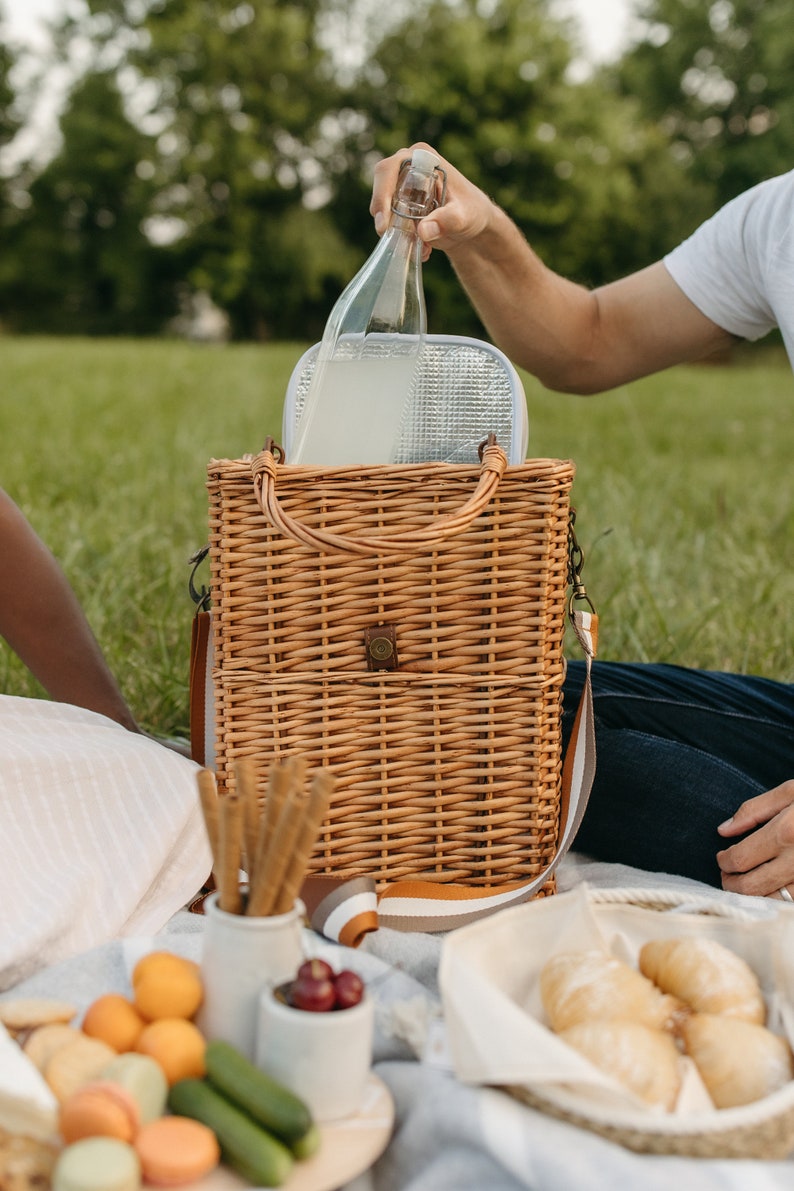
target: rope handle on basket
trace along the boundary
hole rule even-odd
[[[422,548],[462,531],[487,507],[495,493],[507,466],[506,456],[492,432],[480,447],[481,469],[478,484],[472,495],[456,512],[438,517],[423,529],[398,532],[389,530],[380,535],[347,537],[325,530],[308,526],[285,511],[276,494],[278,464],[284,461],[283,449],[271,438],[267,439],[263,451],[253,458],[251,465],[256,499],[264,515],[285,535],[316,550],[331,550],[361,554],[382,553]]]

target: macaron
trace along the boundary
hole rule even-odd
[[[134,1144],[146,1182],[163,1186],[175,1186],[196,1181],[215,1168],[220,1160],[220,1149],[216,1136],[208,1126],[191,1118],[167,1115],[142,1126],[135,1139]]]
[[[78,1141],[64,1149],[57,1160],[52,1177],[52,1191],[139,1191],[141,1184],[141,1170],[140,1161],[134,1149],[127,1143],[109,1137],[92,1137]]]
[[[140,1115],[137,1102],[131,1092],[119,1084],[106,1080],[100,1080],[83,1085],[70,1095],[61,1106],[59,1117],[59,1129],[64,1141],[67,1145],[84,1138],[100,1136],[131,1142],[137,1133],[140,1123]]]
[[[113,1081],[130,1091],[137,1102],[142,1124],[162,1116],[165,1111],[168,1093],[168,1083],[162,1067],[150,1056],[132,1052],[119,1055],[104,1068],[100,1079]]]

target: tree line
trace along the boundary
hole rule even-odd
[[[373,161],[414,140],[428,140],[506,208],[548,264],[587,285],[599,284],[657,259],[721,204],[752,184],[792,167],[794,26],[785,0],[636,0],[636,34],[618,62],[581,75],[576,25],[556,15],[549,0],[340,0],[87,0],[54,25],[51,68],[69,65],[72,80],[59,121],[59,145],[47,162],[23,161],[0,177],[0,328],[12,333],[160,335],[203,294],[225,313],[233,339],[316,339],[337,294],[375,245],[368,205]],[[430,330],[476,335],[482,331],[442,254],[434,254],[425,272]],[[6,40],[0,43],[0,149],[12,143],[35,81],[16,83],[23,54]]]

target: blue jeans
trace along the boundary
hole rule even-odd
[[[746,800],[794,777],[794,686],[762,678],[660,665],[596,662],[593,667],[593,688],[596,729],[596,775],[588,807],[573,848],[597,859],[686,876],[718,886],[721,879],[715,853],[739,839],[724,840],[715,829]],[[566,743],[584,679],[584,663],[570,661],[564,689],[563,736]]]

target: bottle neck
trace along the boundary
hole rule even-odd
[[[436,193],[436,178],[434,170],[420,169],[411,160],[403,163],[392,203],[392,213],[393,221],[400,218],[402,222],[415,222],[427,215],[437,206]]]
[[[378,246],[378,252],[382,254],[383,265],[380,271],[380,283],[367,324],[367,333],[396,333],[422,336],[425,329],[425,314],[422,287],[422,244],[418,237],[415,221],[396,216]]]
[[[409,217],[400,213],[393,209],[390,223],[386,233],[387,236],[391,232],[395,232],[402,236],[406,236],[412,239],[418,239],[417,224],[417,219]]]
[[[378,242],[375,251],[379,256],[397,255],[401,258],[411,258],[415,250],[419,250],[419,255],[421,260],[421,242],[418,235],[416,220],[397,214],[393,212],[389,226]]]

